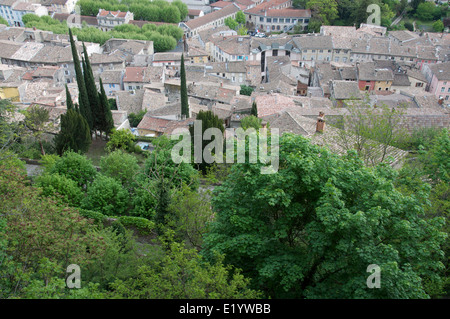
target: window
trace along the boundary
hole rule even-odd
[[[323,50],[319,50],[320,53],[323,53]]]
[[[447,95],[445,98],[446,101],[449,100],[449,96]]]
[[[128,89],[131,90],[132,90],[132,86],[128,86]]]
[[[446,80],[443,84],[443,85],[447,85],[447,81]]]
[[[274,56],[278,56],[278,50],[274,49],[272,52],[273,57]]]
[[[271,22],[276,23],[278,22],[278,18],[273,18],[273,21]]]
[[[279,21],[279,23],[284,23],[284,18],[280,18]]]
[[[416,87],[423,87],[423,83],[419,82],[417,82],[415,86]]]
[[[312,50],[312,53],[315,53],[316,50]]]
[[[305,19],[304,22],[305,23],[309,23],[309,19]]]
[[[447,92],[450,92],[450,88],[449,87]]]
[[[270,23],[268,22],[272,22],[271,19],[272,18],[267,18],[267,22]]]
[[[296,19],[292,19],[292,23],[294,24],[298,21]]]
[[[273,24],[272,26],[272,30],[275,30],[275,26]]]
[[[262,22],[264,22],[264,17],[260,17],[259,21]]]
[[[285,23],[290,23],[290,18],[286,18],[285,21]]]
[[[445,88],[443,86],[441,89],[441,92],[445,92]]]
[[[277,25],[277,30],[280,30],[280,25]]]

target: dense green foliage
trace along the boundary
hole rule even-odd
[[[81,202],[81,207],[85,209],[101,212],[103,214],[109,216],[123,215],[128,208],[129,196],[126,190],[122,186],[120,182],[113,178],[100,174],[99,174],[89,186],[85,197]]]
[[[107,143],[106,148],[108,151],[112,151],[117,149],[121,149],[127,151],[133,151],[134,149],[136,138],[131,132],[131,131],[124,129],[117,130],[113,129],[109,140]]]
[[[251,95],[254,90],[252,87],[245,85],[241,85],[240,88],[240,92],[239,94],[248,96],[252,96]]]
[[[147,112],[146,110],[142,110],[136,114],[134,113],[130,113],[128,114],[128,118],[131,127],[137,127],[143,118],[144,116]]]
[[[212,208],[218,213],[205,240],[205,254],[209,260],[214,260],[214,252],[225,254],[225,263],[241,268],[245,276],[252,278],[251,284],[253,288],[264,290],[266,297],[289,298],[427,298],[430,292],[424,282],[431,282],[438,287],[443,282],[439,274],[443,268],[441,247],[445,237],[442,227],[444,222],[442,218],[423,218],[424,210],[422,204],[427,196],[424,190],[406,196],[393,187],[396,172],[385,164],[368,169],[353,151],[346,156],[339,157],[320,147],[311,145],[304,137],[287,134],[280,138],[280,168],[276,175],[263,175],[259,174],[259,164],[235,164],[227,181],[216,189]],[[380,265],[382,284],[380,289],[368,289],[366,285],[367,274],[365,269],[372,264]]]
[[[141,20],[157,22],[178,23],[186,18],[188,12],[187,5],[182,2],[183,1],[178,0],[171,3],[163,0],[128,0],[124,1],[114,0],[99,0],[81,0],[77,2],[81,8],[81,15],[85,15],[96,16],[100,9],[115,11],[119,10],[123,12],[129,11],[133,13],[135,20]]]
[[[245,130],[249,128],[253,128],[257,131],[263,126],[261,125],[262,121],[263,120],[253,115],[252,115],[244,117],[241,121],[241,127]]]
[[[76,182],[79,187],[86,187],[89,183],[93,181],[97,172],[91,161],[84,156],[80,154],[73,151],[69,151],[64,153],[64,155],[55,161],[51,167],[49,168],[49,172],[52,174],[56,173],[60,175],[64,176]]]
[[[154,52],[161,52],[173,50],[176,47],[177,41],[181,39],[183,32],[177,25],[161,25],[157,26],[153,24],[149,23],[140,28],[135,25],[127,24],[115,26],[113,30],[107,31],[103,31],[97,28],[84,25],[81,29],[75,28],[71,29],[72,33],[77,36],[78,41],[99,43],[101,46],[108,40],[112,38],[132,39],[139,40],[154,41]],[[22,18],[26,27],[36,27],[37,29],[51,31],[56,34],[68,34],[69,30],[66,21],[62,22],[55,20],[48,16],[39,17],[32,14],[25,14]]]
[[[77,110],[73,109],[68,109],[66,113],[61,115],[61,127],[59,133],[55,136],[54,140],[55,146],[57,153],[61,155],[65,152],[69,150],[77,152],[87,152],[91,144],[92,140],[89,126],[86,120]]]

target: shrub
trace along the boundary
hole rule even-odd
[[[94,220],[95,223],[98,224],[103,224],[103,223],[106,219],[108,217],[101,213],[96,211],[79,208],[78,210],[81,216],[85,217],[86,218]]]
[[[42,189],[42,194],[45,196],[52,196],[56,194],[61,195],[61,199],[65,202],[75,207],[79,205],[83,197],[83,192],[78,186],[76,182],[64,176],[55,173],[53,174],[46,174],[36,177],[36,185]]]
[[[129,197],[128,193],[116,179],[100,174],[99,174],[88,189],[86,196],[82,201],[81,208],[97,211],[108,216],[115,216],[124,214],[127,209]]]
[[[148,235],[151,234],[155,226],[153,221],[151,221],[145,218],[140,217],[128,216],[120,216],[119,219],[120,223],[126,227],[127,226],[133,226],[137,228],[140,233],[144,235]]]
[[[88,158],[83,155],[76,153],[72,151],[67,151],[62,157],[57,160],[51,169],[49,173],[57,173],[61,175],[65,176],[77,182],[79,186],[84,187],[93,180],[97,173],[96,169]]]

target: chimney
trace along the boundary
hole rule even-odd
[[[323,132],[325,127],[324,112],[319,112],[319,115],[317,119],[316,130],[316,132],[320,132],[321,133]]]

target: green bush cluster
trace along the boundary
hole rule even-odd
[[[177,25],[161,25],[159,26],[149,23],[140,28],[135,25],[126,24],[114,27],[112,31],[103,31],[94,27],[89,27],[85,23],[81,29],[75,28],[71,29],[79,41],[98,43],[102,45],[111,38],[132,39],[137,40],[153,41],[155,52],[161,52],[173,50],[177,46],[177,41],[182,38],[183,32]],[[34,27],[41,30],[51,31],[56,34],[68,34],[68,27],[66,21],[60,22],[48,16],[39,17],[32,14],[26,14],[21,18],[26,27],[30,28]]]

